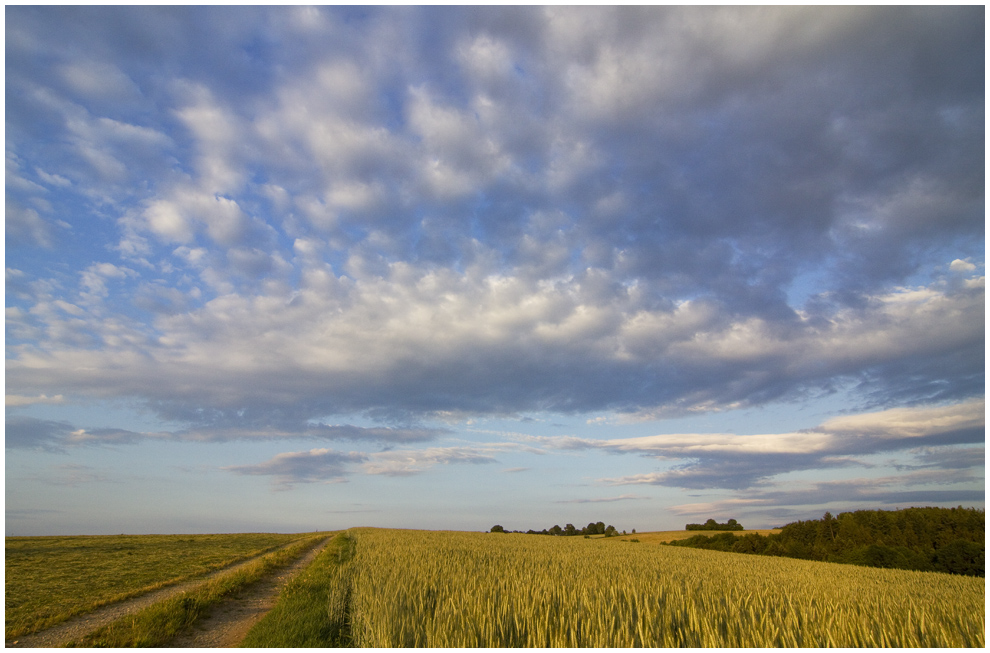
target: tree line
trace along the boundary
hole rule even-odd
[[[600,521],[595,523],[590,523],[585,527],[578,529],[572,524],[568,523],[562,528],[558,525],[538,531],[532,529],[525,531],[507,531],[500,525],[496,525],[491,528],[489,532],[496,533],[508,533],[506,532],[557,536],[600,535],[607,537],[613,537],[620,534],[614,526],[610,525],[606,526],[604,522]],[[622,535],[627,534],[623,530]]]
[[[779,534],[761,535],[753,533],[739,536],[728,532],[712,536],[701,535],[665,544],[762,555],[770,555],[878,567],[942,572],[983,577],[985,573],[985,511],[960,506],[956,508],[910,508],[896,511],[868,510],[840,513],[836,518],[827,511],[820,520],[799,521],[785,525]]]
[[[720,524],[713,519],[709,519],[703,524],[687,524],[685,529],[690,531],[695,530],[720,531],[739,531],[744,530],[743,526],[734,519],[729,519],[726,523]]]

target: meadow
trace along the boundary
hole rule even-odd
[[[867,568],[791,559],[668,547],[642,542],[553,537],[510,534],[353,529],[338,535],[324,553],[283,594],[277,607],[249,633],[245,646],[470,647],[794,647],[876,646],[911,647],[984,647],[984,579],[936,573]]]
[[[49,627],[78,614],[168,585],[200,576],[234,563],[273,550],[305,536],[297,534],[238,534],[234,535],[131,535],[52,537],[5,537],[5,635],[8,639]]]
[[[155,603],[134,614],[125,616],[70,643],[69,647],[108,648],[135,647],[165,647],[180,633],[208,614],[211,608],[268,575],[287,566],[306,552],[327,538],[328,534],[318,534],[296,541],[289,545],[262,556],[241,567],[222,573],[192,590]]]

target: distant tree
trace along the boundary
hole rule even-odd
[[[836,532],[838,527],[837,522],[830,512],[826,511],[823,515],[820,528],[819,539],[830,541],[834,541],[836,537]]]
[[[617,531],[614,526],[610,525],[605,529],[604,534],[606,538],[610,537],[614,537],[618,535]]]
[[[505,533],[504,528],[500,525],[494,525],[490,530],[490,532],[495,533]]]
[[[559,525],[555,525],[549,529],[549,534],[552,535],[558,536],[562,534],[563,532],[560,526]]]
[[[726,531],[744,530],[742,525],[738,523],[735,519],[730,519],[724,524],[720,524],[714,519],[709,518],[704,524],[686,524],[686,530]]]
[[[602,521],[600,521],[595,524],[596,531],[595,529],[595,534],[604,534],[606,529],[606,525]]]
[[[577,535],[579,533],[572,523],[567,523],[564,529],[564,535],[569,536]]]

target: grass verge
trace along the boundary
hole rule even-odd
[[[350,603],[354,568],[351,562],[356,546],[353,536],[345,532],[337,534],[315,561],[284,589],[275,606],[259,623],[254,626],[241,643],[241,647],[346,647],[351,645],[350,618]]]
[[[165,645],[181,631],[206,614],[209,608],[240,589],[293,562],[326,536],[319,536],[302,540],[284,548],[268,554],[242,568],[220,576],[207,582],[197,589],[152,605],[133,615],[124,617],[68,645],[70,646],[97,647],[159,647]]]
[[[202,576],[225,567],[280,548],[307,535],[254,533],[250,534],[184,535],[152,535],[5,537],[5,635],[7,640],[48,628],[77,615],[176,583]]]

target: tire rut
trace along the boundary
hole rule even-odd
[[[120,618],[137,612],[153,604],[179,594],[195,589],[216,577],[236,570],[252,563],[273,551],[264,551],[256,556],[233,564],[200,577],[152,591],[146,594],[104,606],[90,612],[78,615],[44,630],[21,636],[5,642],[5,648],[49,648],[63,646],[115,621]]]
[[[222,648],[238,646],[250,629],[273,608],[279,595],[288,582],[305,569],[325,547],[331,538],[327,538],[315,545],[313,549],[291,565],[245,588],[212,608],[208,616],[198,621],[171,641],[167,646],[181,648]]]

